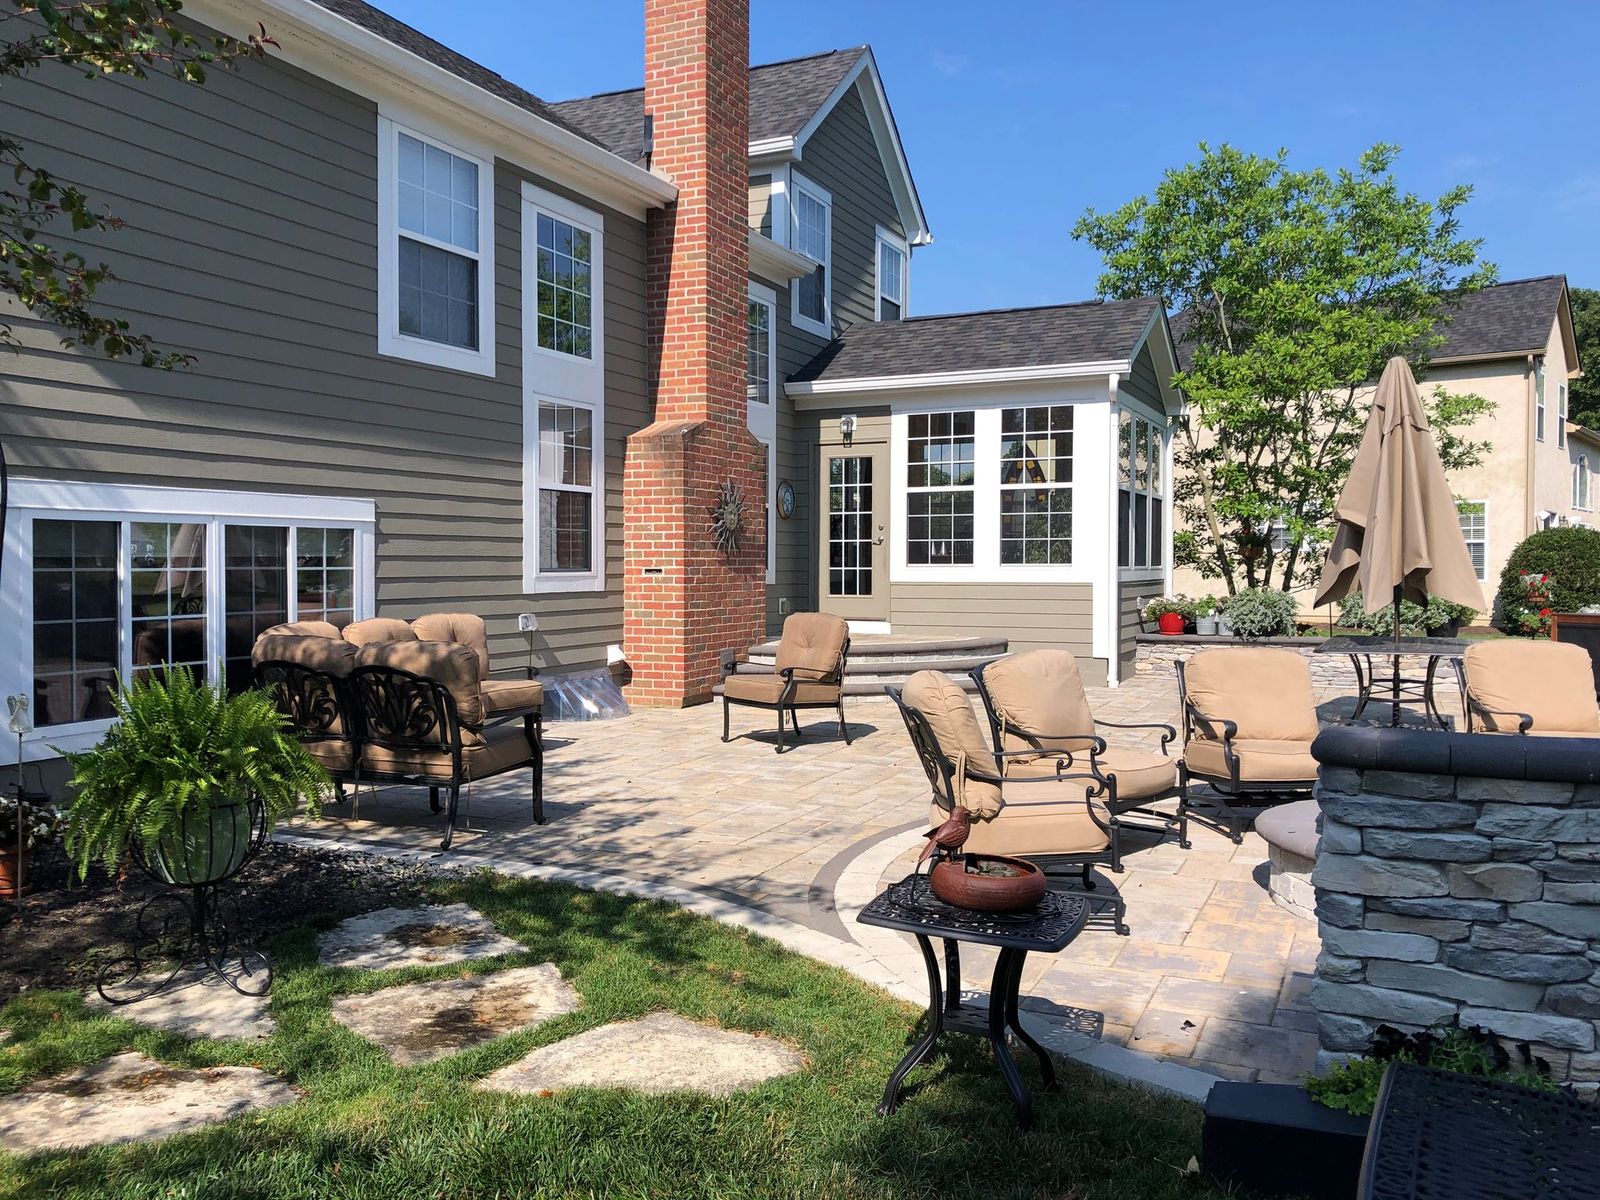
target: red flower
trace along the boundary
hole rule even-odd
[[[1543,617],[1548,617],[1552,615],[1553,611],[1551,608],[1546,607],[1540,609],[1540,615]]]

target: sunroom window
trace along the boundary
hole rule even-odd
[[[1163,428],[1159,424],[1124,409],[1119,415],[1118,452],[1119,481],[1118,500],[1118,563],[1122,568],[1149,569],[1163,566],[1165,535],[1164,525],[1166,485],[1163,476]]]
[[[1073,410],[1070,405],[1005,409],[1001,411],[1000,556],[1001,564],[1070,564],[1072,560],[1072,498]]]
[[[976,454],[975,417],[973,410],[911,415],[908,422],[907,461],[907,562],[918,565],[971,565],[974,560],[974,503]]]

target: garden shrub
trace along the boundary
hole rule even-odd
[[[1348,1060],[1321,1076],[1308,1077],[1304,1084],[1309,1095],[1324,1106],[1368,1117],[1373,1111],[1381,1082],[1392,1061],[1408,1062],[1467,1075],[1509,1082],[1542,1091],[1559,1090],[1550,1077],[1549,1064],[1520,1047],[1521,1062],[1514,1062],[1495,1036],[1480,1027],[1455,1024],[1407,1034],[1387,1025],[1380,1025],[1371,1042],[1368,1055]]]
[[[1477,615],[1476,610],[1430,595],[1426,608],[1410,601],[1402,601],[1400,608],[1402,636],[1423,636],[1430,631],[1447,627],[1453,621],[1464,625]],[[1381,635],[1391,634],[1393,630],[1393,605],[1387,605],[1377,613],[1367,613],[1364,608],[1364,599],[1360,589],[1355,589],[1346,597],[1341,606],[1339,624],[1346,628]]]
[[[1538,615],[1532,604],[1525,576],[1546,576],[1547,607],[1556,612],[1572,613],[1593,605],[1600,605],[1600,530],[1577,527],[1563,527],[1539,531],[1521,542],[1511,554],[1501,576],[1497,598],[1501,625],[1510,633],[1537,633]]]
[[[1228,599],[1225,606],[1225,614],[1235,633],[1246,638],[1261,638],[1292,635],[1295,631],[1298,608],[1293,596],[1278,589],[1262,587],[1243,590]]]

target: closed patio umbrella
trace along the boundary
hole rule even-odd
[[[1337,524],[1314,603],[1319,606],[1339,600],[1359,585],[1368,613],[1393,604],[1396,637],[1399,633],[1399,605],[1403,598],[1425,606],[1430,594],[1482,612],[1486,606],[1460,527],[1455,499],[1447,482],[1416,384],[1406,359],[1397,355],[1388,362],[1380,379],[1363,436],[1336,511]]]

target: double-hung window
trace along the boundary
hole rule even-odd
[[[909,254],[904,239],[880,226],[877,231],[876,287],[876,318],[881,321],[899,321],[905,314],[908,279]]]
[[[1166,485],[1163,473],[1164,426],[1124,408],[1119,415],[1118,450],[1119,476],[1118,499],[1118,565],[1130,569],[1151,569],[1163,566],[1164,528]]]
[[[524,395],[524,585],[529,592],[594,591],[604,588],[605,491],[604,326],[604,233],[601,215],[526,183],[522,188]]]
[[[971,565],[974,561],[974,508],[976,445],[976,414],[971,410],[910,415],[908,419],[907,458],[907,516],[906,547],[907,563],[915,565]]]
[[[379,123],[379,349],[382,354],[493,376],[494,370],[492,160],[380,116]]]
[[[1567,435],[1566,426],[1568,419],[1568,387],[1565,383],[1558,385],[1557,440],[1558,447],[1565,448],[1567,443]]]
[[[763,446],[766,456],[766,482],[767,583],[776,583],[776,554],[773,499],[776,486],[776,376],[774,372],[776,357],[776,292],[752,281],[748,286],[747,309],[747,423],[751,433]]]
[[[826,191],[795,174],[792,190],[793,249],[812,261],[813,270],[792,283],[792,321],[798,327],[823,337],[832,338],[832,314],[831,305],[832,199]]]
[[[251,683],[251,650],[260,632],[289,620],[324,620],[339,628],[372,612],[372,503],[365,501],[17,479],[5,537],[18,569],[5,572],[3,608],[21,617],[0,636],[9,640],[0,653],[0,688],[29,695],[36,726],[70,735],[50,742],[73,748],[77,731],[96,736],[111,717],[115,683],[181,667],[238,691]]]
[[[1476,577],[1479,581],[1487,581],[1487,542],[1486,501],[1457,501],[1458,518],[1461,530]]]
[[[1000,432],[1000,563],[1005,564],[1070,564],[1072,560],[1072,494],[1073,408],[1069,405],[1002,409]]]
[[[1534,373],[1535,395],[1535,429],[1536,441],[1545,441],[1546,410],[1545,395],[1545,371],[1543,359],[1539,359],[1535,364]]]
[[[1573,466],[1573,497],[1572,504],[1575,509],[1587,512],[1591,507],[1590,493],[1591,481],[1591,471],[1587,455],[1580,455]]]

